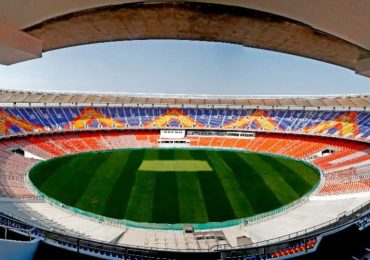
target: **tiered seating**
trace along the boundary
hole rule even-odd
[[[297,253],[306,251],[313,248],[317,242],[317,239],[314,239],[316,238],[308,240],[308,241],[297,244],[285,249],[277,251],[270,254],[271,258],[274,258],[287,256],[292,255]]]
[[[93,133],[73,134],[46,136],[30,137],[23,139],[8,140],[0,142],[0,196],[13,197],[36,197],[28,189],[24,180],[24,176],[27,171],[37,160],[32,159],[28,159],[20,155],[11,152],[9,148],[21,148],[33,154],[45,158],[49,158],[74,153],[98,150],[104,150],[128,147],[152,147],[151,136],[158,138],[158,134],[151,133],[140,136],[145,137],[141,140],[136,140],[137,136],[133,133],[127,133],[123,134],[116,132],[110,132],[108,133]]]
[[[223,142],[222,142],[221,146],[224,147],[234,148],[234,147],[236,144],[238,140],[235,138],[224,138]]]
[[[370,123],[370,117],[368,112],[309,111],[269,110],[254,109],[194,108],[161,108],[119,107],[89,107],[79,108],[73,107],[47,108],[18,107],[0,109],[2,120],[0,126],[0,135],[12,135],[39,132],[44,132],[66,130],[77,130],[108,128],[112,129],[129,127],[138,128],[168,127],[173,128],[183,127],[192,128],[200,128],[256,130],[274,132],[288,132],[312,135],[319,135],[339,137],[353,139],[368,140],[370,133],[369,127]]]
[[[345,158],[349,156],[354,153],[359,153],[357,152],[361,151],[366,148],[366,145],[345,143],[341,144],[339,143],[340,146],[337,147],[341,148],[334,153],[333,153],[328,156],[323,157],[315,161],[315,164],[319,165],[322,169],[326,169],[339,168],[339,167],[363,161],[367,159],[367,156],[360,156],[359,158],[355,158],[350,160],[339,160],[337,159]]]
[[[272,252],[265,252],[262,254],[255,255],[249,256],[237,256],[227,257],[224,259],[241,260],[250,260],[265,259],[269,259],[278,258],[280,257],[284,259],[287,258],[292,258],[294,254],[297,254],[302,252],[306,252],[315,247],[318,241],[316,238],[312,238],[305,241],[303,239],[301,242],[297,242],[293,244],[282,249],[277,250]]]
[[[205,136],[197,137],[191,137],[191,146],[222,148],[231,148],[240,149],[258,152],[263,152],[286,155],[296,158],[304,158],[327,147],[327,143],[321,143],[320,139],[309,138],[296,136],[297,137],[292,137],[281,135],[271,135],[261,134],[254,139],[248,139],[224,137],[203,137]]]
[[[362,180],[362,181],[342,183],[329,183],[331,182],[325,183],[325,184],[320,191],[320,194],[323,195],[342,194],[345,193],[368,192],[370,188],[370,180]]]
[[[325,182],[319,193],[324,195],[331,194],[370,191],[370,161],[367,144],[337,139],[324,139],[326,138],[260,133],[253,139],[249,139],[233,137],[209,136],[190,136],[190,146],[197,147],[204,147],[238,149],[259,152],[279,154],[301,159],[309,159],[317,166],[323,170]],[[26,158],[8,151],[11,147],[16,148],[20,147],[26,151],[43,158],[50,158],[67,154],[99,150],[104,150],[128,148],[158,147],[159,133],[154,131],[101,131],[96,132],[70,133],[29,137],[21,139],[7,140],[0,142],[0,176],[2,189],[8,189],[0,194],[18,194],[15,196],[26,196],[30,195],[23,182],[23,176],[29,166],[33,164],[35,160]],[[332,149],[333,153],[323,157],[316,154],[328,149]],[[15,187],[12,191],[5,187]]]
[[[77,134],[53,135],[52,137],[48,136],[32,137],[27,138],[28,142],[35,145],[25,147],[25,149],[31,152],[31,150],[37,155],[44,158],[39,150],[46,151],[48,159],[50,154],[53,156],[58,156],[75,153],[98,150],[106,150],[124,148],[133,148],[156,147],[159,134],[152,132],[127,132],[121,133],[110,131],[112,132],[89,133]]]
[[[57,147],[50,143],[48,138],[46,137],[29,137],[28,140],[31,143],[35,144],[39,151],[41,149],[54,156],[60,156],[66,154],[66,151],[60,149],[62,148],[58,147]],[[32,150],[34,151],[32,152],[36,152],[37,155],[42,156],[42,154],[37,151],[37,148]]]
[[[81,140],[85,141],[87,146],[91,148],[91,150],[104,150],[104,148],[98,141],[96,136],[88,133],[80,133],[79,136],[81,139]]]
[[[24,158],[23,156],[15,154],[8,151],[2,150],[0,152],[0,197],[4,196],[8,197],[25,198],[33,198],[36,196],[30,192],[25,183],[24,178],[25,174],[31,165],[35,164],[35,160]]]
[[[158,147],[159,133],[152,129],[161,128],[178,128],[213,129],[257,131],[256,138],[251,139],[215,136],[190,136],[190,147],[204,147],[236,149],[284,155],[310,161],[322,170],[324,181],[318,195],[342,194],[360,192],[370,192],[370,150],[368,144],[354,141],[370,141],[370,112],[362,112],[287,110],[238,109],[218,108],[191,108],[186,106],[181,108],[153,107],[108,107],[22,107],[0,108],[0,136],[24,135],[24,137],[0,141],[0,197],[25,198],[35,198],[34,194],[29,191],[24,179],[26,171],[38,161],[11,152],[12,148],[19,148],[43,158],[48,158],[82,152],[126,148]],[[270,258],[287,257],[314,248],[317,243],[315,238],[300,244],[293,244],[287,248],[268,253]],[[33,136],[26,136],[31,133],[51,133],[47,135]],[[103,128],[111,131],[86,132],[88,130],[99,130]],[[322,136],[336,137],[330,139]],[[328,153],[323,155],[325,149]]]
[[[325,183],[320,192],[321,195],[357,192],[370,191],[370,159],[367,153],[368,145],[359,143],[354,143],[349,141],[334,139],[327,139],[311,137],[286,135],[266,134],[259,134],[254,140],[248,139],[224,137],[198,136],[194,136],[190,137],[190,145],[197,147],[229,148],[246,150],[250,151],[271,153],[284,155],[300,159],[310,158],[314,154],[316,154],[329,148],[335,150],[335,152],[326,156],[315,159],[312,162],[324,171]],[[341,169],[337,174],[332,170]],[[329,175],[326,179],[326,171]],[[352,174],[351,178],[347,177]],[[335,183],[332,179],[336,179]],[[333,178],[334,175],[338,177]]]
[[[158,146],[158,142],[159,136],[158,132],[150,131],[148,132],[142,132],[138,134],[135,134],[136,139],[137,141],[138,147],[156,147]]]
[[[328,194],[349,193],[370,191],[370,159],[361,164],[349,164],[344,167],[340,167],[339,170],[335,169],[330,170],[325,173],[325,183],[324,187],[320,191],[321,194]]]
[[[199,138],[199,140],[197,146],[200,147],[209,147],[212,140],[212,138],[210,137],[201,137],[203,138]]]

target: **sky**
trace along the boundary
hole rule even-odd
[[[0,88],[5,89],[76,91],[139,93],[225,95],[319,95],[342,94],[361,94],[370,93],[370,79],[356,74],[352,71],[334,65],[286,54],[263,50],[254,49],[232,44],[171,40],[144,40],[133,41],[102,43],[67,48],[44,53],[42,58],[24,62],[9,66],[0,65]]]

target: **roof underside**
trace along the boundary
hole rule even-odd
[[[126,94],[101,94],[79,93],[35,92],[4,90],[0,90],[0,103],[4,105],[9,104],[42,104],[54,105],[65,104],[82,104],[95,105],[102,104],[137,105],[135,104],[146,105],[162,105],[166,106],[177,105],[223,106],[272,107],[296,107],[331,108],[335,107],[342,108],[370,108],[370,97],[366,95],[362,96],[332,97],[237,97],[218,97],[212,96],[208,97],[202,96],[178,96],[138,94],[134,95]]]
[[[29,1],[23,0],[16,1],[5,0],[0,2],[0,31],[2,23],[24,34],[33,38],[35,46],[30,52],[33,56],[37,56],[37,44],[42,44],[42,51],[46,51],[84,44],[110,41],[148,39],[179,39],[224,42],[283,52],[311,58],[342,66],[367,75],[370,65],[367,60],[370,56],[370,42],[366,36],[370,34],[370,1],[357,1],[355,5],[351,0],[303,1],[273,0],[250,1],[232,0],[201,0],[190,2],[146,1],[139,3],[127,0],[108,0],[104,1],[90,0]],[[0,48],[0,61],[2,57]],[[0,47],[2,42],[0,36]]]

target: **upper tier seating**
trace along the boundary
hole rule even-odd
[[[276,132],[288,132],[312,135],[331,136],[351,139],[368,140],[370,133],[370,113],[364,112],[320,111],[305,111],[245,109],[203,108],[159,108],[125,107],[62,107],[55,108],[51,107],[15,107],[13,108],[1,108],[0,135],[13,135],[42,132],[107,128],[161,128],[165,127],[174,128],[199,128],[226,129],[230,130],[237,129]]]

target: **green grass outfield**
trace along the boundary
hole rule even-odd
[[[57,158],[40,163],[31,169],[30,178],[34,185],[47,195],[67,205],[116,219],[126,219],[139,222],[160,223],[196,223],[217,222],[246,217],[269,211],[296,200],[309,191],[319,182],[319,174],[317,170],[301,162],[281,157],[235,151],[176,149],[139,149],[137,150],[122,150],[86,153]]]

